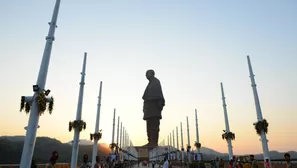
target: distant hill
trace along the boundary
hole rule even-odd
[[[210,148],[206,147],[201,147],[200,151],[203,155],[203,159],[206,160],[211,160],[217,158],[215,157],[219,157],[223,159],[224,160],[229,160],[229,157],[227,153],[221,153],[214,150]],[[271,160],[280,160],[284,159],[284,152],[272,151],[270,151],[269,154]],[[297,159],[297,152],[295,151],[290,151],[287,153],[290,153],[291,157],[291,159]],[[259,160],[263,160],[263,154],[253,154],[255,155],[255,159]],[[250,154],[245,154],[248,155]]]
[[[219,157],[223,159],[224,160],[229,160],[229,157],[227,153],[221,153],[214,150],[206,147],[202,147],[201,149],[201,153],[204,155],[204,159],[208,160],[212,159],[216,157]],[[270,151],[269,154],[271,160],[277,160],[284,159],[284,152],[272,151]],[[297,152],[295,151],[290,151],[287,153],[290,153],[291,157],[291,159],[297,159]],[[255,155],[255,159],[259,160],[263,160],[263,154],[253,154]],[[248,155],[250,154],[245,154]]]
[[[36,141],[34,154],[33,158],[35,159],[37,163],[48,163],[52,151],[57,150],[60,156],[58,162],[70,162],[71,160],[72,148],[71,143],[63,143],[58,140],[46,137],[37,137]],[[23,146],[24,136],[2,136],[0,139],[0,164],[19,164],[22,152]],[[92,155],[92,145],[86,145],[87,140],[82,140],[84,145],[80,144],[79,151],[78,161],[82,161],[83,154],[88,154],[90,158]],[[109,152],[108,145],[104,144],[99,144],[98,156],[107,156]]]
[[[88,145],[93,145],[93,142],[89,140],[81,139],[79,142],[80,145],[85,145],[83,146]],[[72,141],[67,142],[69,143],[65,143],[71,145],[72,145]]]
[[[19,142],[22,141],[20,142],[24,141],[24,136],[1,136],[0,139],[6,139],[13,142]]]
[[[215,156],[221,156],[226,155],[228,154],[221,153],[214,150],[210,148],[205,147],[201,147],[200,152],[206,155]]]
[[[60,155],[58,162],[70,162],[72,153],[72,141],[65,143],[63,143],[58,140],[47,137],[38,137],[36,141],[34,154],[34,158],[37,163],[48,163],[52,150],[57,150]],[[2,136],[0,139],[0,164],[19,164],[22,152],[23,146],[24,136]],[[203,160],[210,160],[216,157],[222,157],[225,161],[229,159],[227,153],[221,153],[214,150],[206,147],[201,147],[201,153],[203,153]],[[82,139],[80,142],[78,161],[81,162],[83,154],[88,154],[91,158],[92,154],[92,141]],[[107,144],[99,144],[98,156],[107,156],[110,151]],[[276,151],[270,151],[270,157],[272,160],[279,159],[283,159],[284,153]],[[290,151],[291,157],[293,159],[297,159],[297,151]],[[263,160],[263,155],[261,154],[254,154],[257,160]]]
[[[228,157],[227,154],[224,154],[216,151],[210,148],[205,147],[201,147],[200,151],[203,155],[203,159],[206,160],[211,160],[215,158],[216,157],[221,157],[225,155],[227,156],[228,159]],[[167,146],[165,147],[163,147],[162,152],[166,151],[167,150],[163,148],[167,148]],[[176,148],[175,149],[176,151]]]

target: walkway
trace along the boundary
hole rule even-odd
[[[151,163],[149,166],[142,166],[142,164],[139,164],[139,167],[138,167],[137,163],[136,165],[131,168],[152,168],[152,167]],[[157,164],[154,168],[159,168],[159,164],[158,166]],[[160,166],[160,168],[162,168],[162,166]]]

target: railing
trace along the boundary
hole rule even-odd
[[[0,164],[0,168],[19,168],[19,164]],[[70,168],[70,163],[57,163],[55,166],[55,168]],[[37,164],[37,168],[47,168],[48,166],[48,164]],[[131,165],[134,165],[138,162],[131,162]],[[81,164],[82,163],[78,163],[77,166],[77,168],[79,168]],[[129,167],[126,165],[124,165],[124,167]]]
[[[19,168],[19,164],[0,164],[0,168]],[[57,163],[55,166],[55,168],[70,168],[70,163]],[[47,168],[48,166],[48,164],[37,164],[37,168]]]
[[[284,162],[282,161],[272,161],[272,168],[284,168]],[[0,168],[19,168],[19,164],[0,164]],[[55,168],[70,168],[70,163],[57,163],[55,166]],[[48,164],[37,164],[37,168],[47,168],[48,166]],[[250,164],[248,163],[244,163],[243,166],[243,168],[251,168]],[[260,168],[264,168],[263,161],[262,163],[258,163],[258,167]],[[211,164],[209,163],[205,163],[206,168],[211,168]],[[292,163],[293,168],[295,168],[297,167],[297,163],[295,162],[296,163]],[[228,163],[225,163],[225,168],[228,168]],[[77,167],[79,167],[80,164],[79,163]],[[174,167],[176,167],[175,165]]]
[[[180,162],[176,161],[171,161],[171,163],[173,166],[173,168],[191,168],[192,166],[185,164],[182,166],[182,164]],[[271,164],[272,168],[285,168],[285,166],[284,162],[274,161]],[[242,163],[243,167],[244,168],[251,168],[251,164],[249,163]],[[211,163],[210,164],[209,162],[204,164],[205,166],[205,168],[212,168]],[[263,162],[258,162],[258,168],[264,168],[264,166]],[[297,168],[297,163],[295,162],[292,163],[292,168]],[[225,161],[224,168],[229,168],[227,161],[226,163]]]

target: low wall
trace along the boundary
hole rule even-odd
[[[1,163],[0,168],[19,168],[19,164],[2,164]],[[57,163],[55,166],[55,168],[70,168],[70,163]],[[37,164],[37,168],[46,168],[48,167],[47,164]]]
[[[284,164],[285,163],[273,162],[271,163],[272,167],[273,168],[286,168]],[[244,165],[243,163],[243,168],[251,168],[251,165],[249,163],[245,163]],[[258,168],[264,168],[264,164],[262,163],[258,163]],[[211,164],[209,163],[205,163],[205,167],[207,168],[211,168]],[[292,168],[297,168],[297,163],[292,163]],[[229,168],[228,163],[225,163],[224,167],[227,168]],[[178,166],[173,166],[176,168],[178,168]]]
[[[0,164],[0,168],[19,168],[19,164]],[[70,163],[57,163],[55,166],[55,168],[70,168]],[[276,162],[272,162],[272,168],[285,168],[285,165],[282,163]],[[47,164],[37,164],[37,167],[40,168],[47,168]],[[251,167],[250,164],[243,164],[243,168],[249,168]],[[207,163],[205,164],[206,168],[211,168],[211,164],[209,163]],[[264,168],[264,167],[263,163],[258,163],[259,168]],[[297,163],[293,163],[293,168],[297,168]],[[225,168],[228,168],[228,164],[226,162],[225,164]],[[78,168],[79,166],[81,164],[78,164]]]

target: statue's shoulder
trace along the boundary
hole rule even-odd
[[[160,80],[159,79],[155,77],[153,81],[156,83],[160,83]]]

